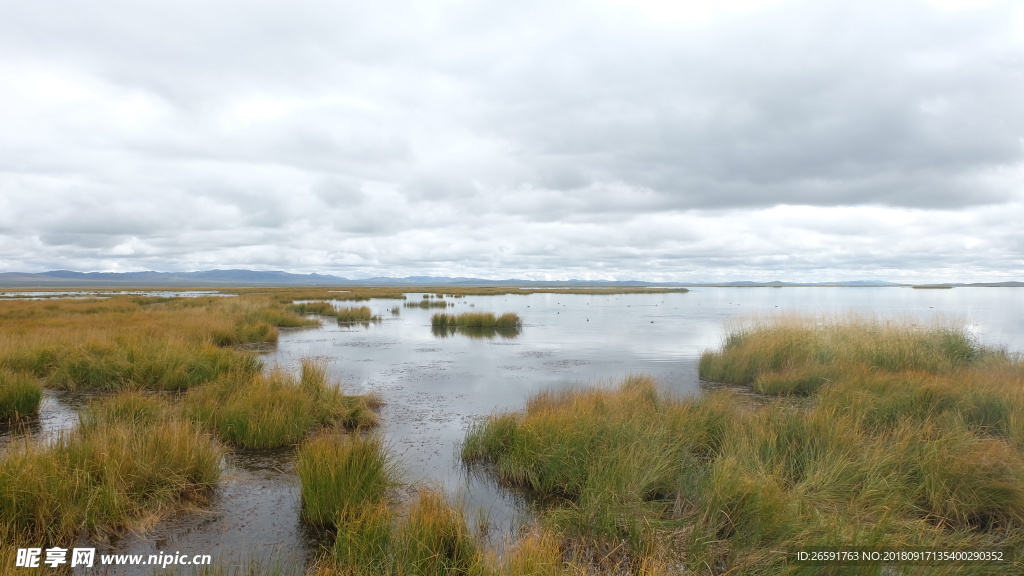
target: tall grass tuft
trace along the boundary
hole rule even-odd
[[[373,314],[371,309],[365,305],[360,307],[351,307],[341,308],[337,310],[337,318],[339,323],[351,323],[362,322],[364,323],[380,321],[380,317]]]
[[[4,369],[0,369],[0,422],[21,419],[38,414],[42,396],[42,386],[38,379],[30,373],[14,372]]]
[[[490,313],[482,313],[473,312],[458,314],[435,313],[431,319],[431,325],[435,327],[480,328],[521,328],[522,324],[521,318],[516,313],[505,313],[500,316]]]
[[[355,429],[373,427],[378,421],[373,409],[378,403],[375,398],[368,396],[346,396],[338,386],[327,382],[326,367],[309,360],[303,360],[301,375],[297,378],[277,369],[266,375],[233,375],[189,392],[185,399],[186,411],[193,419],[214,430],[223,441],[248,449],[263,449],[296,444],[317,428],[334,425]]]
[[[454,307],[455,303],[441,299],[435,300],[428,299],[428,296],[425,295],[423,300],[416,302],[406,302],[403,307],[410,308],[430,309],[433,308],[443,308]]]
[[[438,492],[422,489],[403,523],[396,530],[393,552],[398,574],[426,576],[470,575],[482,574],[482,558],[469,530],[462,509],[453,509]]]
[[[159,400],[116,397],[86,407],[82,426],[47,445],[28,441],[9,449],[0,465],[0,526],[18,533],[39,545],[69,545],[85,534],[117,534],[169,510],[183,501],[203,501],[219,478],[221,450],[193,425],[174,416],[174,411]]]
[[[303,444],[298,452],[297,471],[302,485],[302,519],[320,527],[337,528],[351,521],[372,521],[363,512],[384,502],[389,490],[396,484],[396,471],[384,448],[382,439],[378,436],[363,437],[356,435],[325,434],[314,438]]]

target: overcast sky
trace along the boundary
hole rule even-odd
[[[0,0],[0,271],[179,271],[230,268],[316,272],[350,277],[428,275],[547,279],[968,281],[1024,280],[1024,2],[967,1],[631,1],[273,1]]]

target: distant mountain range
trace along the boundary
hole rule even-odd
[[[79,272],[60,270],[38,273],[0,272],[0,287],[94,287],[179,287],[318,286],[540,286],[723,286],[745,287],[772,286],[904,286],[908,284],[879,281],[861,281],[796,283],[776,281],[768,282],[741,281],[701,283],[670,283],[639,281],[592,281],[588,280],[540,281],[517,279],[494,280],[460,277],[414,276],[400,278],[386,277],[355,279],[319,274],[295,274],[282,271],[226,270],[215,269],[195,272],[158,272],[154,271],[115,273],[105,272]],[[1024,282],[1013,281],[996,283],[945,284],[951,286],[1009,286],[1024,287]]]

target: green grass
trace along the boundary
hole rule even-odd
[[[0,422],[21,419],[38,414],[42,396],[42,385],[34,375],[26,373],[18,373],[0,369]]]
[[[638,573],[645,566],[684,566],[691,571],[768,574],[813,573],[815,567],[791,565],[790,552],[815,546],[865,546],[877,549],[940,548],[950,550],[1005,550],[1014,562],[1000,566],[938,565],[912,568],[933,573],[959,573],[965,568],[983,573],[1021,572],[1024,562],[1024,361],[1000,351],[979,347],[958,327],[851,319],[841,322],[787,319],[731,332],[722,351],[705,353],[700,362],[701,377],[745,385],[783,400],[752,402],[750,398],[724,389],[681,401],[664,396],[647,377],[633,376],[615,387],[540,393],[531,398],[523,412],[496,414],[468,431],[461,453],[466,464],[481,467],[501,483],[533,495],[542,505],[544,524],[563,538],[563,550],[576,550],[597,572],[621,569]]]
[[[293,312],[302,316],[309,315],[332,316],[337,316],[337,308],[329,302],[325,301],[315,301],[311,302],[305,302],[293,304],[288,308]]]
[[[231,373],[253,374],[261,368],[259,360],[253,355],[208,344],[195,345],[186,341],[163,341],[118,339],[105,342],[85,342],[69,349],[54,359],[45,381],[49,387],[66,390],[119,391],[141,389],[179,391],[210,382],[223,375]]]
[[[499,316],[492,313],[465,313],[459,314],[435,313],[431,319],[431,326],[432,334],[437,337],[448,337],[458,333],[473,338],[492,338],[499,336],[506,338],[516,338],[522,330],[522,319],[516,313],[505,313]]]
[[[189,392],[184,401],[186,411],[194,419],[215,432],[223,441],[246,449],[263,449],[296,444],[317,428],[336,425],[352,429],[372,427],[378,422],[373,410],[378,403],[374,397],[345,395],[339,387],[328,382],[325,366],[303,359],[301,374],[298,378],[277,370],[269,374],[229,376]]]
[[[360,517],[364,510],[383,503],[389,492],[396,484],[396,470],[385,451],[382,439],[378,436],[362,437],[358,435],[326,434],[311,439],[302,445],[298,454],[296,470],[301,481],[302,517],[305,521],[320,527],[336,528]]]
[[[353,307],[339,308],[337,311],[337,318],[339,323],[354,323],[359,322],[363,323],[376,322],[380,321],[380,317],[373,314],[371,309],[365,305],[360,307]]]
[[[79,537],[88,534],[110,535],[147,524],[184,502],[203,502],[219,478],[221,454],[219,447],[191,423],[174,416],[173,411],[158,400],[117,397],[88,406],[83,415],[83,424],[73,432],[62,435],[49,445],[26,441],[9,449],[0,465],[0,532],[13,532],[34,545],[73,545]]]

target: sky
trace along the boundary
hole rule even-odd
[[[0,272],[248,269],[330,274],[353,278],[426,275],[549,280],[592,279],[694,282],[727,280],[958,282],[1024,280],[1024,3],[974,0],[834,1],[703,0],[269,1],[0,0]]]

